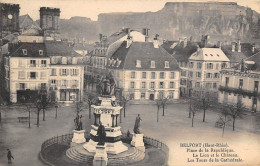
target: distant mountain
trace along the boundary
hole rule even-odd
[[[204,3],[198,2],[168,2],[162,9],[156,12],[134,13],[116,13],[100,14],[97,21],[92,21],[88,18],[80,17],[73,17],[69,20],[65,19],[61,20],[60,26],[61,32],[72,38],[85,38],[94,41],[98,40],[98,34],[101,33],[105,35],[110,35],[117,31],[123,27],[129,27],[133,29],[140,30],[143,28],[150,28],[150,35],[159,34],[162,38],[170,40],[177,40],[181,37],[188,37],[192,36],[194,40],[200,40],[201,36],[202,35],[206,34],[210,36],[210,41],[233,41],[240,37],[242,42],[254,41],[260,40],[260,14],[246,7],[240,6],[235,3],[229,2],[208,2]]]

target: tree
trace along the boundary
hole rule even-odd
[[[39,118],[40,110],[43,110],[43,121],[45,121],[45,111],[47,108],[47,107],[51,105],[50,99],[47,93],[48,92],[44,90],[40,90],[38,93],[35,104],[37,111],[37,127],[39,127]]]
[[[157,122],[159,122],[159,111],[162,106],[162,100],[160,99],[156,99],[158,100],[155,100],[157,108]]]
[[[161,101],[162,108],[163,110],[163,114],[162,114],[164,117],[165,113],[165,107],[167,106],[168,96],[167,98],[163,98]]]
[[[125,112],[127,104],[130,100],[130,96],[128,95],[124,96],[122,96],[121,101],[121,106],[123,106],[124,114],[124,119],[126,114]]]
[[[85,99],[88,105],[89,113],[89,119],[91,119],[91,105],[96,104],[96,103],[98,99],[97,94],[93,93],[87,93],[85,97],[87,97]]]
[[[191,100],[190,103],[190,110],[192,117],[191,116],[192,120],[192,128],[194,125],[194,120],[195,116],[197,113],[198,111],[199,113],[200,108],[198,102],[199,102],[198,99],[194,98],[189,99]]]
[[[230,117],[228,116],[230,115],[229,110],[229,106],[225,105],[224,105],[220,107],[221,109],[221,114],[220,119],[219,119],[222,124],[223,124],[222,131],[222,138],[224,136],[224,132],[226,125],[229,121],[231,121]]]
[[[243,113],[246,109],[242,103],[239,103],[235,104],[229,104],[225,105],[226,109],[227,107],[228,113],[232,118],[233,124],[233,131],[235,131],[235,121],[237,117],[242,118],[242,115]]]

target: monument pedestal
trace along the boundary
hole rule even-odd
[[[93,164],[93,166],[107,166],[107,162],[108,160],[107,156],[106,147],[103,145],[97,145],[96,148],[96,153],[94,157]]]
[[[137,134],[133,133],[132,142],[131,140],[131,145],[135,147],[144,147],[144,145],[143,138],[144,134]]]
[[[73,130],[73,136],[71,144],[71,147],[76,145],[79,144],[87,142],[86,141],[84,133],[85,133],[85,130],[78,130],[80,131],[76,130]]]

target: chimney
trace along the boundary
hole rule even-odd
[[[235,44],[236,43],[232,42],[232,52],[235,52]]]
[[[193,36],[190,36],[190,42],[193,42]]]
[[[220,41],[218,41],[217,47],[220,48],[222,47],[222,42]]]
[[[149,34],[149,30],[151,29],[145,28],[144,27],[142,33],[143,31],[143,35],[145,35],[145,42],[148,42]]]
[[[130,28],[124,28],[124,29],[127,34],[130,33]]]
[[[132,43],[132,37],[128,35],[126,43],[126,48],[129,48]]]
[[[237,47],[237,51],[240,52],[241,52],[241,46],[240,39],[238,39]]]
[[[252,55],[255,51],[255,44],[253,44],[252,47]]]
[[[187,45],[187,38],[184,38],[183,43],[183,47],[184,49]]]
[[[156,34],[153,42],[154,48],[159,48],[159,43],[158,39],[159,35],[157,34]]]

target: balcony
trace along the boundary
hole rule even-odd
[[[242,96],[256,97],[260,98],[260,92],[255,91],[245,90],[237,88],[233,88],[225,86],[219,86],[219,91],[222,91],[230,93],[239,94],[244,95]]]

